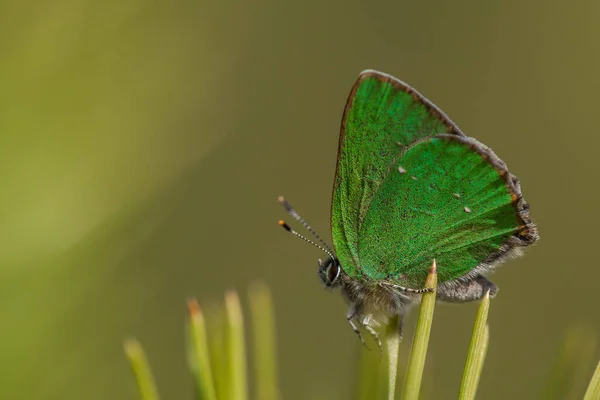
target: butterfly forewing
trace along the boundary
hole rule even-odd
[[[374,71],[366,71],[361,73],[351,92],[344,112],[339,143],[337,166],[332,198],[331,223],[333,241],[341,266],[351,278],[369,277],[362,268],[361,253],[359,249],[360,232],[365,216],[370,209],[374,197],[378,192],[383,181],[398,157],[409,145],[417,140],[439,133],[448,133],[460,136],[464,136],[460,130],[445,114],[412,88],[393,77]]]

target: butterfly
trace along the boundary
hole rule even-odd
[[[484,275],[505,260],[522,255],[523,249],[539,239],[537,228],[530,218],[528,203],[524,200],[518,179],[508,171],[506,164],[488,147],[471,137],[467,137],[447,115],[413,88],[393,76],[373,70],[364,70],[359,76],[351,91],[343,113],[331,205],[331,232],[334,250],[308,225],[282,196],[279,200],[290,214],[315,236],[317,243],[298,233],[282,220],[279,225],[322,250],[329,256],[318,262],[318,275],[327,289],[340,289],[349,306],[346,318],[364,344],[358,325],[367,330],[381,346],[375,327],[396,315],[402,317],[426,290],[423,286],[433,260],[437,264],[438,282],[436,300],[461,303],[481,299],[488,291],[493,298],[499,289]]]

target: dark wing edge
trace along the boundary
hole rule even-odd
[[[519,223],[519,231],[504,242],[499,249],[489,255],[476,267],[463,276],[451,281],[443,282],[442,285],[452,285],[457,281],[468,281],[481,274],[487,272],[507,260],[513,258],[517,258],[523,255],[523,249],[533,244],[539,240],[538,230],[536,226],[532,221],[529,214],[529,205],[525,200],[522,194],[519,179],[508,171],[506,164],[494,153],[492,149],[473,138],[469,137],[458,137],[454,135],[441,134],[435,136],[445,136],[461,142],[467,145],[479,154],[495,168],[498,173],[505,181],[511,196],[513,206],[515,209]]]
[[[360,73],[350,92],[343,112],[341,124],[341,129],[338,141],[338,148],[333,187],[331,197],[330,220],[330,225],[332,224],[333,206],[333,198],[337,185],[338,170],[342,146],[346,132],[346,125],[347,115],[352,105],[357,89],[364,80],[371,77],[374,77],[383,82],[391,83],[396,89],[410,94],[416,102],[423,104],[429,111],[434,116],[440,120],[448,128],[449,134],[462,137],[467,137],[460,129],[444,112],[415,89],[406,83],[391,75],[371,69],[366,69]],[[332,230],[332,226],[330,226],[330,231]]]

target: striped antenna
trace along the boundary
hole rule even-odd
[[[324,247],[300,234],[291,228],[285,221],[281,220],[279,220],[279,225],[281,226],[287,231],[291,233],[312,245],[318,248],[327,254],[333,259],[335,258],[333,254],[328,248],[324,248]]]
[[[291,206],[285,199],[283,196],[278,196],[278,200],[283,206],[289,214],[307,229],[322,245],[327,251],[326,251],[329,255],[333,255],[333,251],[329,247],[327,244],[318,234]]]

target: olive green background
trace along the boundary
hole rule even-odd
[[[328,237],[330,196],[342,109],[357,74],[366,67],[382,70],[408,82],[448,113],[464,132],[491,146],[521,180],[542,240],[524,258],[507,263],[491,277],[501,289],[490,310],[491,343],[479,393],[483,399],[531,399],[540,394],[547,373],[569,326],[582,323],[600,337],[597,285],[600,265],[595,259],[600,200],[598,154],[598,95],[600,87],[600,2],[591,1],[347,1],[222,1],[60,0],[56,2],[4,0],[0,4],[0,399],[132,399],[138,396],[122,348],[123,339],[135,335],[146,348],[164,399],[192,399],[192,381],[185,366],[184,345],[185,300],[196,295],[203,305],[220,300],[225,289],[236,288],[245,293],[248,283],[263,278],[273,289],[276,303],[281,390],[285,399],[351,399],[359,342],[347,325],[342,298],[323,290],[315,274],[319,252],[286,234],[275,222],[286,215],[275,198],[283,193],[314,227]],[[437,399],[455,399],[477,304],[437,307],[424,383]],[[405,329],[413,331],[414,312]]]

